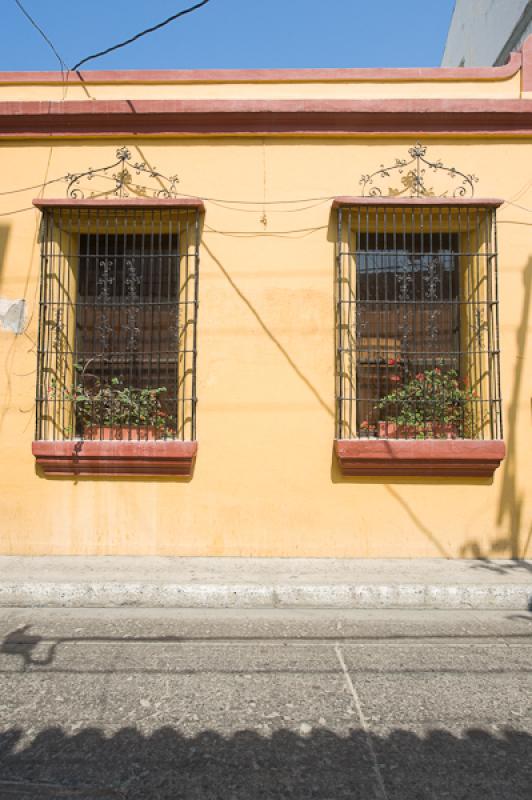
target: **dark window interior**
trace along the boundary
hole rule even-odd
[[[125,386],[136,389],[164,387],[165,392],[160,395],[160,402],[168,413],[175,407],[178,375],[179,303],[179,248],[177,235],[125,235],[117,233],[112,235],[81,234],[79,238],[79,253],[78,294],[76,308],[76,360],[83,384],[88,391],[114,382],[119,388]]]
[[[393,391],[397,381],[404,382],[408,377],[435,367],[460,370],[460,327],[458,237],[452,234],[401,234],[393,247],[392,235],[359,233],[356,252],[356,343],[357,419],[372,426],[378,419],[377,401]]]

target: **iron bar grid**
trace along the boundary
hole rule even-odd
[[[337,437],[341,439],[366,438],[424,439],[429,438],[501,439],[503,435],[500,384],[496,228],[495,212],[493,208],[429,205],[396,206],[390,205],[347,205],[338,207],[337,232],[336,317],[337,349],[336,386]]]
[[[200,223],[197,208],[88,208],[67,206],[42,210],[41,245],[40,309],[36,406],[36,438],[43,440],[91,439],[96,440],[196,440],[196,329],[197,325]]]

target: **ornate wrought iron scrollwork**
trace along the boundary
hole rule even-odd
[[[397,197],[401,196],[417,198],[436,196],[444,197],[448,196],[457,197],[474,197],[474,184],[479,181],[475,175],[462,172],[454,167],[444,165],[441,160],[433,161],[426,158],[427,147],[418,142],[408,150],[410,158],[401,159],[396,158],[394,164],[387,166],[383,164],[373,173],[361,175],[360,182],[362,189],[362,196],[377,197]],[[444,172],[451,180],[461,179],[460,183],[451,187],[452,191],[448,189],[437,193],[432,186],[427,186],[427,179],[430,173]],[[392,177],[396,173],[401,176],[400,181],[400,187],[384,186],[385,180]]]
[[[423,276],[424,294],[425,299],[429,301],[427,318],[428,322],[428,335],[432,344],[436,342],[440,333],[438,321],[442,311],[437,307],[437,301],[441,293],[441,264],[440,260],[436,255],[428,259]]]
[[[68,197],[76,199],[85,199],[85,190],[82,186],[82,180],[93,181],[97,176],[114,184],[103,191],[90,191],[89,197],[99,197],[112,196],[122,198],[126,198],[131,196],[173,198],[177,197],[177,191],[176,187],[179,180],[178,175],[166,176],[144,162],[133,162],[130,150],[123,146],[116,150],[116,161],[106,166],[98,168],[90,168],[84,172],[68,174],[65,179],[68,184],[66,193]],[[145,175],[157,182],[157,186],[153,188],[146,187],[135,179],[134,175]]]
[[[135,259],[131,258],[126,260],[126,275],[125,279],[127,294],[126,330],[127,334],[127,346],[130,353],[136,352],[141,331],[137,324],[138,317],[140,313],[138,289],[141,283],[141,279],[137,272]]]
[[[109,345],[113,330],[110,321],[110,311],[111,297],[110,288],[113,283],[113,277],[111,274],[114,264],[113,259],[104,259],[99,262],[99,267],[101,272],[97,280],[97,305],[99,309],[97,329],[100,346],[103,354],[109,349]]]

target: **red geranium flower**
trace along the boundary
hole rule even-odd
[[[420,372],[422,373],[417,373],[416,376],[415,376],[417,380],[423,381],[425,377],[424,373]]]
[[[395,358],[390,358],[388,361],[388,365],[390,366],[394,366],[397,362]]]
[[[399,382],[400,380],[400,376],[396,375],[392,375],[391,377],[390,375],[390,381],[395,382]]]

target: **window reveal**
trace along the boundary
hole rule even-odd
[[[337,292],[337,432],[338,438],[455,438],[470,439],[501,438],[495,230],[494,210],[487,208],[437,205],[399,206],[383,204],[338,207]]]
[[[44,210],[37,403],[37,439],[120,439],[131,440],[162,439],[195,440],[195,392],[197,289],[199,230],[197,209],[168,208],[128,209],[70,207]]]

